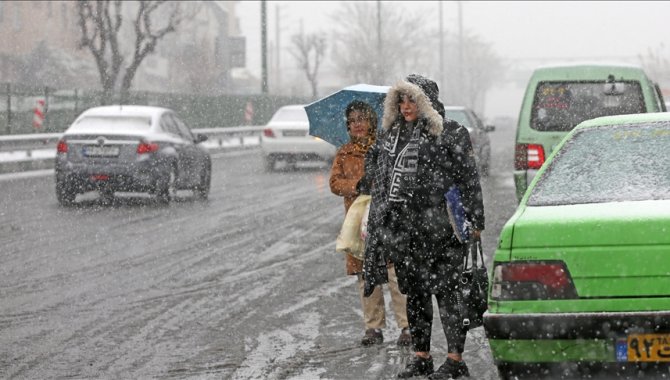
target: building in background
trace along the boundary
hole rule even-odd
[[[188,15],[178,27],[177,32],[169,34],[157,44],[156,50],[143,61],[134,79],[132,90],[210,94],[235,93],[235,83],[232,79],[231,70],[245,66],[245,39],[241,35],[235,11],[236,1],[195,1],[181,3],[183,13]],[[98,71],[89,49],[79,49],[80,33],[77,3],[73,1],[0,1],[0,67],[0,82],[34,86],[47,86],[57,88],[100,88]],[[123,2],[123,29],[121,33],[122,47],[126,56],[130,56],[134,47],[134,33],[132,22],[138,6],[136,1]]]
[[[156,91],[165,91],[161,88],[166,85],[170,92],[199,93],[204,94],[226,94],[234,92],[235,85],[230,78],[232,69],[245,66],[245,38],[239,35],[239,28],[235,12],[236,1],[198,1],[181,3],[183,13],[188,16],[179,27],[178,32],[169,34],[158,46],[157,53],[147,58],[142,73],[138,77],[137,88],[144,88]]]
[[[78,49],[79,33],[78,19],[75,2],[65,1],[0,1],[0,74],[0,81],[30,86],[42,86],[59,87],[67,85],[78,87],[87,87],[92,79],[96,81],[97,77],[93,60],[88,51]]]

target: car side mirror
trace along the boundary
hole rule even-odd
[[[495,130],[495,126],[493,125],[486,125],[484,129],[485,132],[493,132]]]
[[[205,141],[208,140],[208,136],[203,134],[195,134],[194,137],[194,143],[197,144]]]

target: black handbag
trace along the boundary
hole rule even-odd
[[[480,239],[471,239],[468,245],[468,252],[465,256],[463,270],[461,277],[461,285],[460,292],[457,293],[461,307],[461,311],[463,318],[463,326],[467,329],[475,328],[483,325],[483,315],[488,306],[487,299],[487,295],[489,282],[486,268],[484,262]]]

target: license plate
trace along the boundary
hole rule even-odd
[[[85,146],[83,152],[86,157],[115,157],[119,155],[120,150],[118,146]]]
[[[618,340],[616,344],[617,361],[640,362],[670,362],[670,334],[630,334],[625,338]]]
[[[307,132],[306,131],[298,130],[286,130],[282,132],[282,135],[286,137],[301,137],[306,136]]]

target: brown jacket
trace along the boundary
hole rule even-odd
[[[364,165],[365,153],[361,148],[350,142],[340,147],[333,162],[329,183],[331,191],[336,195],[344,197],[345,215],[351,205],[359,195],[356,191],[356,185],[364,173]],[[354,275],[362,272],[363,266],[363,262],[345,253],[346,261],[346,271],[348,275]]]

